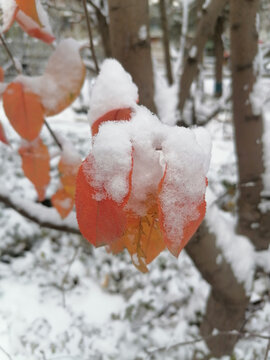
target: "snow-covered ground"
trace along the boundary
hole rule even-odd
[[[12,210],[0,205],[0,249],[20,247],[25,242],[35,243],[31,250],[18,257],[2,256],[0,263],[0,360],[101,360],[177,359],[185,360],[203,359],[208,350],[203,342],[186,345],[174,345],[200,337],[199,327],[204,311],[209,288],[183,250],[178,261],[167,252],[162,253],[149,267],[149,273],[141,274],[133,266],[127,253],[115,256],[108,254],[104,248],[94,249],[80,237],[42,228],[25,219]],[[230,111],[213,119],[207,126],[213,141],[212,160],[209,173],[209,187],[219,206],[224,209],[232,228],[235,202],[236,167]],[[32,185],[23,175],[20,165],[20,157],[15,151],[19,145],[19,138],[9,126],[1,109],[0,116],[6,128],[7,135],[11,142],[12,148],[0,144],[0,181],[10,193],[16,196],[23,196],[34,200],[36,195]],[[49,120],[52,128],[60,134],[68,138],[84,157],[88,152],[90,147],[90,131],[86,115],[76,113],[71,108]],[[270,332],[269,278],[265,275],[257,279],[251,289],[253,302],[260,300],[260,307],[250,312],[247,330],[266,335]],[[263,360],[268,341],[264,339],[250,338],[238,342],[233,357],[238,360]],[[56,177],[57,149],[45,128],[41,135],[55,156],[52,161],[52,177]],[[57,183],[55,179],[46,193],[49,198],[55,190]],[[270,263],[267,251],[259,260],[265,264]],[[159,95],[160,99],[174,93],[171,88]],[[209,79],[205,84],[205,90],[211,92],[213,83]],[[88,102],[88,88],[85,84],[83,103]],[[164,100],[164,114],[172,103]],[[265,114],[266,121],[270,122],[269,112]],[[72,107],[79,108],[79,100]],[[227,360],[232,358],[222,357]]]

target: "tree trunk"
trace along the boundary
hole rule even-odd
[[[253,66],[254,61],[257,51],[257,47],[258,35],[256,29],[256,16],[259,5],[259,0],[231,0],[230,22],[231,36],[231,55],[232,77],[233,101],[233,114],[235,133],[235,138],[238,163],[239,187],[238,210],[238,232],[249,237],[257,249],[267,249],[269,245],[270,227],[268,218],[268,223],[262,224],[264,220],[258,208],[261,200],[261,192],[263,188],[262,179],[264,168],[263,163],[262,142],[263,126],[261,113],[254,113],[250,99],[256,79]]]
[[[223,68],[223,55],[224,49],[222,37],[224,24],[224,17],[220,15],[217,20],[215,27],[214,36],[213,40],[214,40],[215,62],[215,97],[219,98],[220,97],[222,96],[222,82],[223,78],[222,74]]]
[[[173,81],[171,65],[169,41],[169,36],[167,18],[166,9],[166,5],[165,0],[159,0],[159,4],[161,20],[162,34],[163,47],[165,60],[167,77],[169,85],[172,85]]]
[[[227,0],[212,0],[210,4],[207,8],[203,10],[203,14],[199,23],[198,26],[195,38],[191,45],[189,54],[185,62],[184,70],[180,80],[180,90],[178,108],[181,114],[183,112],[184,106],[187,98],[188,98],[192,82],[197,73],[197,69],[198,65],[201,61],[203,55],[203,51],[206,43],[208,39],[212,36],[217,19],[226,4]]]
[[[211,285],[211,291],[207,303],[206,313],[201,328],[201,333],[204,338],[213,333],[214,328],[220,331],[241,330],[245,320],[245,313],[248,302],[248,298],[245,291],[244,285],[238,282],[236,277],[230,264],[224,257],[222,251],[216,244],[216,238],[214,234],[209,231],[205,221],[204,221],[185,249],[204,279]],[[211,352],[212,356],[217,357],[231,353],[238,338],[236,335],[218,335],[205,340]]]
[[[156,112],[154,101],[154,85],[149,32],[148,15],[148,0],[108,0],[109,8],[110,25],[109,23],[112,56],[121,62],[126,71],[130,73],[139,90],[140,103],[148,107],[151,111]]]
[[[98,23],[98,27],[99,31],[102,41],[104,52],[105,57],[111,57],[111,51],[110,40],[109,27],[106,18],[99,9],[96,9],[95,11]]]

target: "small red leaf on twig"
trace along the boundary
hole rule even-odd
[[[34,140],[39,134],[43,124],[44,120],[44,111],[39,98],[36,94],[29,92],[25,91],[21,83],[11,83],[4,92],[3,97],[3,103],[5,112],[11,124],[15,130],[20,136],[29,141]]]
[[[39,137],[36,140],[30,143],[28,142],[20,147],[19,152],[22,159],[22,166],[25,176],[32,182],[36,189],[38,196],[39,201],[44,200],[46,188],[50,181],[50,159],[48,149],[46,145],[42,141]]]

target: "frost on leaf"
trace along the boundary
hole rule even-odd
[[[92,129],[93,139],[91,152],[80,168],[77,179],[76,200],[77,220],[83,236],[95,246],[106,245],[109,251],[117,253],[127,248],[133,263],[142,272],[148,271],[147,266],[154,259],[167,247],[173,255],[177,256],[198,228],[206,212],[205,193],[207,184],[206,175],[208,170],[211,148],[211,143],[207,132],[203,129],[189,129],[165,126],[145,107],[137,105],[137,90],[130,77],[115,60],[106,60],[92,90],[89,118]]]
[[[32,77],[21,75],[17,76],[14,81],[21,83],[29,91],[34,93],[40,97],[46,116],[49,116],[57,114],[69,106],[76,98],[79,94],[84,81],[86,72],[85,67],[80,56],[79,50],[80,44],[73,39],[66,39],[61,41],[54,52],[49,59],[44,72],[42,76]]]
[[[44,120],[44,111],[39,96],[31,92],[26,90],[22,84],[12,82],[14,83],[9,84],[5,91],[3,95],[3,103],[5,112],[11,124],[17,133],[23,138],[29,141],[35,140],[39,134],[43,124]]]
[[[45,197],[45,192],[48,185],[50,181],[50,159],[48,149],[46,145],[42,141],[40,138],[38,138],[32,142],[24,142],[20,148],[19,153],[22,159],[22,166],[25,176],[32,182],[36,189],[38,196],[39,201],[43,201]]]

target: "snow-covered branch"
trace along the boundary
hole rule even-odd
[[[67,218],[63,220],[54,208],[49,208],[42,205],[23,198],[19,198],[13,195],[8,195],[7,189],[2,188],[0,191],[0,202],[13,209],[23,216],[36,223],[43,227],[45,227],[57,230],[76,234],[80,234],[74,213],[71,213]]]

